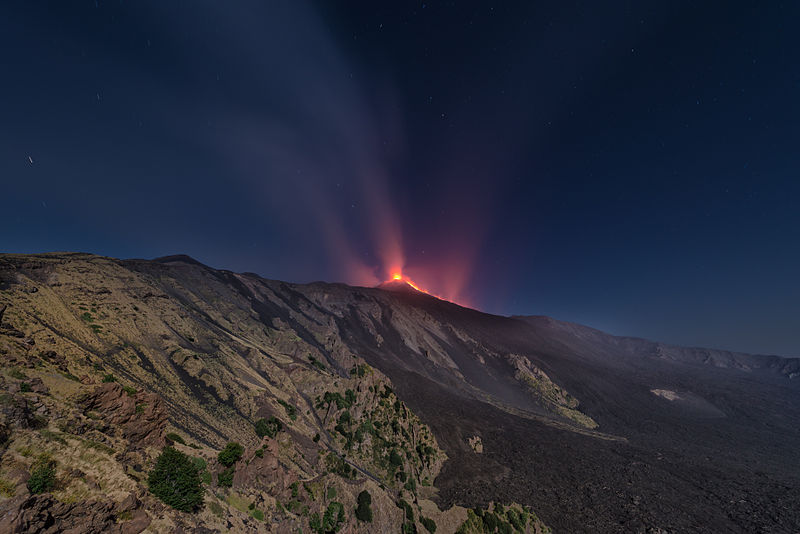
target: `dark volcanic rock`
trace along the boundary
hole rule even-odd
[[[0,503],[0,532],[11,534],[35,532],[41,534],[67,533],[72,534],[97,534],[121,532],[120,526],[116,524],[115,505],[109,501],[91,500],[67,504],[58,501],[48,494],[16,497]]]

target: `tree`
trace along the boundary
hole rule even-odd
[[[371,504],[372,500],[370,494],[366,489],[359,493],[357,499],[356,516],[358,520],[365,522],[372,522],[373,517],[373,513],[371,509]]]
[[[243,446],[236,442],[229,442],[223,450],[218,455],[218,460],[223,466],[230,467],[240,459],[244,451]]]
[[[166,504],[180,511],[189,512],[196,510],[202,505],[204,492],[199,469],[191,457],[171,447],[165,447],[156,462],[154,469],[150,472],[148,479],[149,491]]]

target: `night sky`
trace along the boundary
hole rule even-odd
[[[0,250],[8,252],[83,251],[124,258],[186,253],[211,266],[298,282],[322,280],[374,285],[397,269],[433,292],[487,311],[504,314],[545,314],[622,334],[675,343],[800,356],[800,31],[800,3],[754,2],[370,2],[9,1],[0,6]]]

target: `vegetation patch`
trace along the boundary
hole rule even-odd
[[[261,418],[254,425],[256,434],[262,438],[266,436],[273,438],[283,429],[283,425],[280,420],[273,416],[267,419]]]
[[[55,487],[56,477],[56,461],[48,454],[42,454],[36,460],[33,465],[30,477],[27,483],[28,490],[33,494],[37,494],[51,491]]]
[[[148,476],[148,484],[150,492],[171,507],[186,512],[190,512],[202,507],[204,491],[199,469],[195,459],[171,447],[165,447],[157,460],[154,468]]]
[[[329,534],[338,532],[341,528],[345,520],[344,506],[339,502],[334,501],[329,504],[324,514],[321,519],[318,513],[313,513],[310,519],[310,529],[318,534]]]
[[[176,443],[179,443],[183,445],[187,445],[184,439],[179,434],[172,432],[171,433],[167,433],[165,437],[170,440]]]
[[[218,461],[223,465],[227,467],[233,466],[242,456],[244,450],[242,445],[236,442],[229,442],[223,450],[218,455]]]
[[[372,522],[373,516],[371,505],[372,500],[371,495],[367,490],[363,490],[357,497],[357,506],[355,512],[356,517],[359,521],[366,522]]]

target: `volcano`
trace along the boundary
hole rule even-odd
[[[412,284],[405,280],[399,279],[390,279],[376,286],[379,289],[390,291],[398,292],[421,293],[419,289],[415,288]]]
[[[0,346],[3,361],[0,477],[17,495],[0,497],[0,531],[29,532],[44,518],[61,525],[90,524],[113,530],[123,513],[134,524],[255,533],[268,524],[278,531],[309,530],[313,520],[343,512],[337,528],[355,532],[423,531],[434,523],[442,533],[486,521],[510,524],[525,516],[522,532],[542,532],[546,525],[556,532],[800,532],[800,468],[795,460],[800,438],[800,359],[683,347],[619,336],[544,316],[493,316],[426,294],[401,277],[372,288],[323,283],[295,284],[213,269],[182,255],[149,260],[120,260],[85,254],[61,254],[0,255]],[[166,508],[148,491],[147,476],[164,444],[196,459],[204,468],[205,507],[191,514]],[[17,477],[37,467],[27,450],[49,454],[65,486],[33,495]],[[365,524],[352,513],[365,491],[371,496],[373,523]],[[242,445],[241,460],[221,460],[219,453],[234,441]],[[74,494],[98,506],[61,506],[57,500]],[[109,495],[97,488],[119,488]]]

